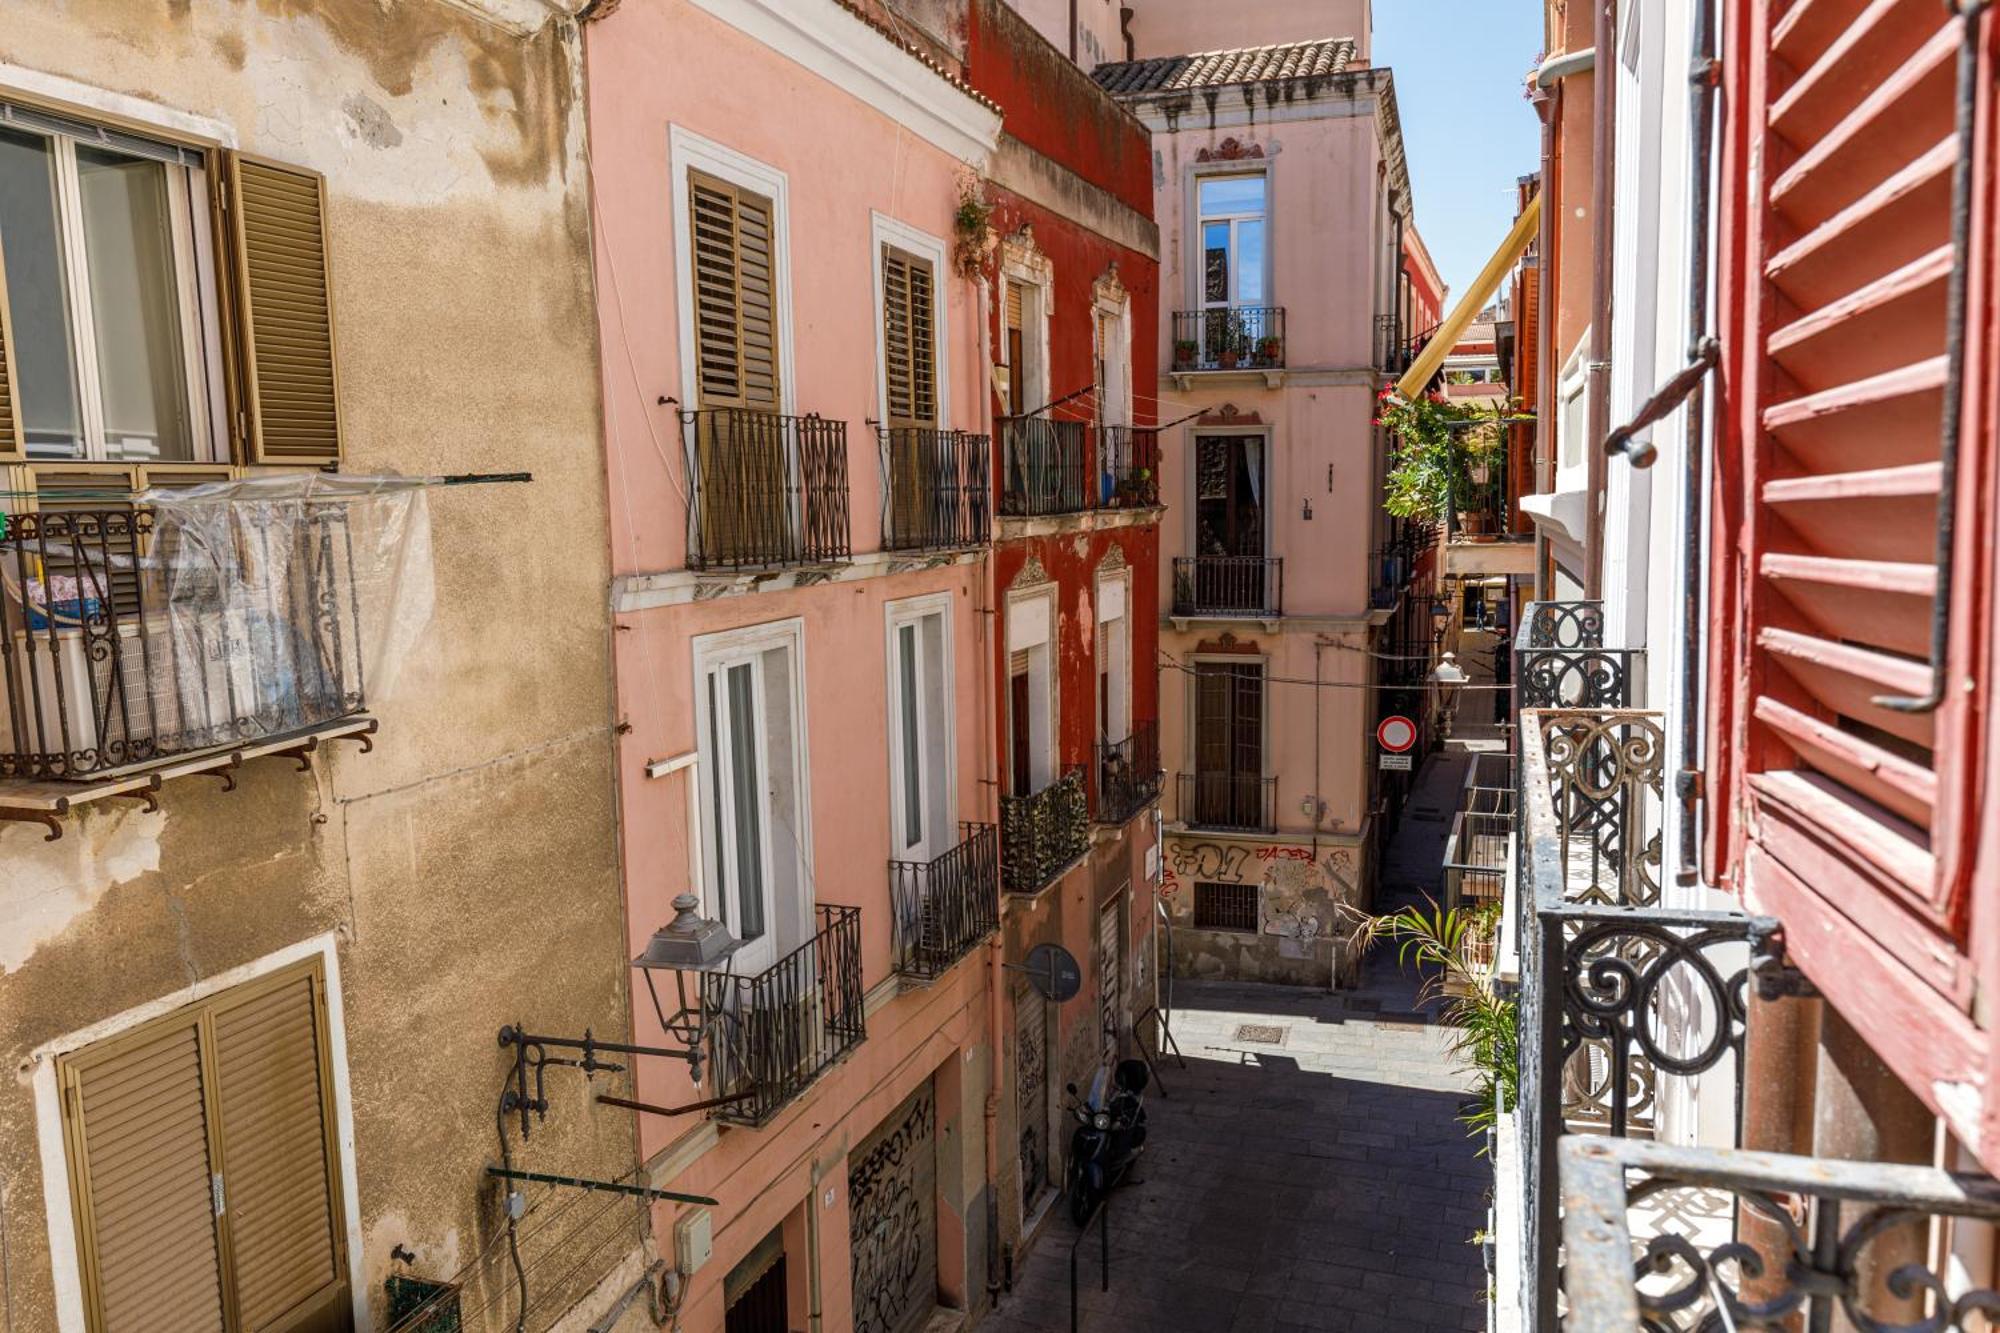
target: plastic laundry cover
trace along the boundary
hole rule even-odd
[[[429,624],[435,599],[425,479],[314,474],[271,475],[182,489],[155,489],[137,498],[152,509],[152,532],[140,561],[140,579],[152,596],[142,621],[148,649],[165,654],[146,669],[154,725],[169,749],[181,751],[293,733],[356,714],[384,697]]]

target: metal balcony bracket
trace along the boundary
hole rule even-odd
[[[48,843],[59,840],[62,835],[62,826],[59,812],[32,811],[10,808],[0,807],[0,821],[42,824],[49,830],[43,840]]]
[[[500,1179],[537,1183],[592,1192],[603,1192],[641,1198],[650,1201],[671,1201],[707,1206],[719,1206],[719,1200],[711,1197],[664,1190],[648,1185],[637,1185],[621,1181],[605,1181],[588,1178],[527,1171],[489,1164],[485,1174]]]
[[[665,1117],[674,1117],[746,1101],[758,1095],[758,1090],[754,1087],[747,1090],[716,1097],[703,1099],[677,1106],[667,1107],[606,1094],[600,1094],[595,1098],[598,1103]]]
[[[1748,936],[1751,952],[1750,971],[1760,998],[1769,1001],[1787,998],[1813,998],[1819,993],[1809,978],[1794,964],[1787,960],[1783,926],[1776,917],[1759,916],[1748,919]]]
[[[501,1114],[518,1114],[522,1138],[529,1137],[533,1120],[545,1120],[549,1105],[545,1085],[546,1069],[552,1066],[580,1069],[588,1080],[598,1073],[625,1072],[627,1065],[600,1058],[600,1053],[627,1055],[649,1055],[693,1061],[690,1049],[652,1047],[596,1040],[588,1028],[580,1039],[529,1033],[511,1024],[498,1030],[499,1045],[513,1050],[513,1069],[509,1079],[511,1085],[501,1098]],[[580,1052],[575,1058],[551,1054],[551,1049]]]
[[[145,813],[158,813],[160,809],[158,795],[161,785],[161,780],[158,774],[153,774],[145,786],[131,790],[114,793],[114,799],[134,800],[141,803]]]

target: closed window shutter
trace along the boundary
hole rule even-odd
[[[77,1213],[91,1326],[98,1333],[147,1333],[165,1328],[197,1333],[224,1328],[224,1301],[211,1174],[210,1129],[198,1019],[186,1018],[64,1067],[69,1156],[79,1199]]]
[[[233,266],[233,314],[235,322],[235,395],[242,456],[248,462],[326,466],[338,463],[341,451],[322,179],[315,173],[231,155],[226,158],[227,198],[222,214]]]
[[[0,251],[0,462],[25,459],[25,443],[15,399],[16,372],[13,351],[12,331],[5,277],[4,253]]]
[[[1840,3],[1776,8],[1758,54],[1765,105],[1753,108],[1764,155],[1751,264],[1762,313],[1751,317],[1755,457],[1745,501],[1755,536],[1741,663],[1750,703],[1744,772],[1756,801],[1857,873],[1854,885],[1829,884],[1823,859],[1794,860],[1793,870],[1838,899],[1866,885],[1944,933],[1960,918],[1932,841],[1939,809],[1941,733],[1958,725],[1959,699],[1930,714],[1885,709],[1876,698],[1927,692],[1945,357],[1954,94],[1959,25],[1937,5]],[[1990,202],[1975,209],[1974,235],[1991,224]]]
[[[216,1074],[232,1270],[241,1327],[247,1331],[290,1325],[294,1316],[308,1310],[333,1310],[341,1301],[343,1283],[329,1180],[323,1073],[319,1062],[317,977],[296,974],[283,982],[216,1010],[213,1019]]]
[[[714,178],[691,173],[690,194],[693,280],[700,406],[748,406],[776,410],[780,402],[781,370],[777,353],[776,267],[773,210],[769,201]]]
[[[1005,316],[1007,329],[1018,331],[1025,328],[1024,313],[1025,296],[1022,284],[1009,280],[1006,285],[1006,301]]]
[[[934,287],[931,266],[918,258],[887,248],[883,255],[885,373],[888,417],[892,425],[935,426],[937,417],[936,392]]]

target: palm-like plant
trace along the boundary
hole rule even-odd
[[[1398,939],[1398,963],[1429,969],[1418,997],[1420,1003],[1443,1001],[1442,1017],[1450,1030],[1449,1053],[1478,1077],[1478,1103],[1459,1117],[1473,1135],[1483,1136],[1494,1123],[1500,1108],[1515,1106],[1518,1089],[1518,1027],[1515,1001],[1500,994],[1490,969],[1471,961],[1469,945],[1495,937],[1500,923],[1500,904],[1488,904],[1475,909],[1446,909],[1427,899],[1428,909],[1413,907],[1371,921],[1370,937]]]

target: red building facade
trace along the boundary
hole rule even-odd
[[[1016,1253],[1027,1246],[1057,1189],[1066,1133],[1062,1089],[1150,1048],[1157,975],[1154,932],[1159,789],[1158,696],[1159,458],[1154,400],[1142,390],[1157,383],[1158,256],[1147,132],[1001,0],[979,0],[971,6],[967,66],[971,84],[1006,108],[1000,145],[981,184],[998,512],[992,561],[991,718],[1001,810],[1005,961],[1018,970],[1036,945],[1058,944],[1078,960],[1082,988],[1065,1002],[1046,998],[1023,970],[1009,972],[1000,1021],[998,1235]]]

